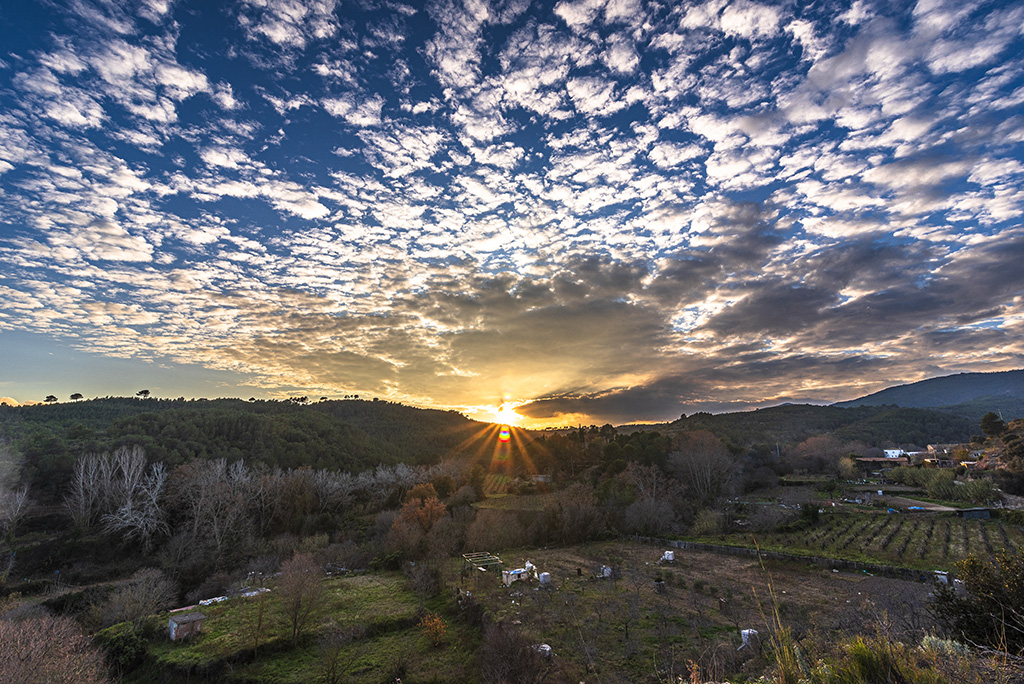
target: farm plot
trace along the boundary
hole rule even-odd
[[[782,532],[768,532],[753,535],[760,548],[799,554],[868,562],[929,570],[948,568],[969,553],[989,558],[1003,548],[1017,548],[1024,544],[1024,534],[1020,527],[997,520],[969,520],[947,515],[925,514],[890,514],[869,512],[845,513],[826,514],[814,528]],[[699,541],[748,546],[753,542],[750,533],[703,538]]]
[[[609,542],[562,548],[525,550],[505,557],[506,564],[517,565],[528,560],[551,576],[551,586],[542,589],[535,580],[505,588],[481,575],[470,589],[501,622],[515,624],[531,642],[550,644],[570,681],[631,682],[665,682],[687,673],[687,661],[694,660],[713,681],[756,675],[767,666],[763,659],[749,649],[739,650],[741,629],[756,629],[767,635],[765,611],[772,612],[769,583],[784,623],[798,633],[819,631],[836,635],[852,630],[871,631],[882,611],[900,618],[898,629],[918,630],[929,626],[925,603],[931,585],[846,572],[833,572],[793,562],[765,562],[692,550],[676,550],[674,564],[658,564],[662,548],[638,543]],[[612,568],[612,579],[599,578],[602,565]],[[655,579],[663,580],[664,586],[656,589]]]
[[[150,684],[154,681],[177,682],[243,682],[247,684],[298,684],[325,681],[325,673],[333,661],[336,680],[357,684],[377,684],[390,674],[389,682],[403,676],[408,681],[444,681],[460,684],[478,681],[474,652],[479,643],[479,631],[456,619],[448,602],[436,597],[426,606],[400,573],[371,573],[323,580],[326,591],[316,609],[316,617],[296,648],[291,645],[286,616],[281,611],[275,593],[266,594],[266,613],[257,613],[258,604],[251,599],[234,598],[203,609],[207,618],[199,635],[184,643],[168,641],[160,631],[148,642],[148,665],[123,678],[124,684]],[[441,613],[449,629],[441,648],[433,647],[417,623],[421,615],[429,609]],[[165,614],[159,624],[167,624]]]
[[[483,485],[484,494],[487,496],[503,496],[508,493],[508,489],[511,479],[507,474],[501,473],[490,473],[486,475]]]

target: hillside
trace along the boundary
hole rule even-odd
[[[981,416],[990,411],[1002,412],[1006,420],[1024,416],[1024,369],[1010,371],[987,373],[965,373],[935,378],[908,384],[895,386],[860,398],[834,404],[832,406],[848,408],[853,407],[895,405],[908,408],[930,408],[958,415],[973,421],[980,420]]]
[[[643,427],[670,434],[695,430],[708,430],[736,449],[779,444],[795,444],[818,434],[829,434],[846,441],[859,441],[874,447],[904,444],[944,443],[966,441],[978,430],[977,424],[965,418],[933,410],[884,406],[868,406],[845,408],[835,406],[783,405],[753,411],[719,414],[697,413],[667,424]]]
[[[38,493],[65,481],[75,459],[83,454],[110,451],[122,445],[142,445],[151,461],[161,461],[172,466],[194,459],[240,459],[289,469],[301,466],[359,471],[381,463],[431,463],[440,460],[482,428],[480,424],[454,412],[420,409],[382,401],[330,401],[304,405],[286,402],[227,399],[206,400],[106,398],[70,403],[13,407],[0,406],[0,441],[10,442],[25,456]]]

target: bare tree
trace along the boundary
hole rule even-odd
[[[101,684],[108,681],[103,656],[84,635],[72,619],[45,615],[18,621],[10,620],[0,620],[0,680],[20,684]]]
[[[541,656],[532,647],[530,643],[515,626],[499,622],[486,625],[484,629],[484,637],[480,652],[480,658],[482,679],[485,683],[499,684],[513,682],[528,684],[539,682],[544,679],[546,672]]]
[[[320,513],[331,511],[338,512],[351,504],[355,488],[355,480],[350,474],[333,472],[326,470],[316,470],[313,475],[313,481],[318,499]]]
[[[145,568],[137,572],[128,580],[122,583],[108,598],[104,603],[96,607],[100,623],[107,626],[123,622],[130,623],[137,632],[147,617],[169,607],[176,597],[176,591],[173,584],[158,568]]]
[[[107,472],[107,503],[111,511],[122,506],[130,505],[137,497],[145,479],[146,469],[146,460],[144,450],[138,446],[120,448],[110,457]]]
[[[630,461],[621,476],[625,482],[633,487],[638,500],[657,500],[666,498],[674,483],[657,466],[651,465],[646,466],[634,461]]]
[[[143,491],[147,483],[145,454],[141,447],[121,447],[112,454],[89,454],[79,458],[75,465],[70,484],[64,500],[64,509],[75,524],[81,527],[88,527],[104,514],[112,514],[125,507],[130,509],[136,507],[140,498],[147,498]]]
[[[16,556],[16,551],[12,551],[5,554],[0,554],[0,585],[6,584],[7,579],[14,567]]]
[[[0,439],[0,490],[4,490],[9,489],[17,483],[24,459],[23,455],[13,448],[10,442],[6,440]]]
[[[348,666],[365,650],[365,645],[359,647],[356,643],[366,635],[365,625],[347,626],[342,626],[335,623],[326,630],[319,641],[319,649],[322,657],[320,668],[324,684],[340,684],[348,680],[345,676]]]
[[[367,496],[372,508],[378,509],[396,493],[400,493],[415,484],[418,479],[418,474],[416,470],[407,464],[400,464],[389,466],[381,464],[375,470],[362,473],[356,478],[360,488]]]
[[[689,487],[698,501],[708,503],[721,493],[728,481],[732,470],[732,463],[725,445],[710,432],[701,430],[681,434],[677,437],[674,444],[675,450],[669,455],[670,465],[677,478]]]
[[[639,499],[627,506],[622,516],[622,528],[626,533],[645,535],[660,535],[671,531],[676,522],[676,515],[669,501],[665,499]]]
[[[249,487],[248,500],[253,512],[258,534],[262,536],[266,535],[270,529],[281,508],[281,499],[283,495],[285,475],[279,467],[269,470],[264,467],[253,474]]]
[[[15,533],[17,524],[22,520],[28,509],[30,502],[28,494],[30,488],[26,485],[15,491],[0,491],[0,537],[13,538]]]
[[[133,489],[129,497],[126,492],[124,501],[116,510],[101,517],[106,531],[112,534],[120,534],[128,541],[136,541],[142,544],[144,548],[149,549],[156,538],[170,531],[164,519],[164,512],[159,502],[166,484],[167,476],[164,463],[155,463],[142,481],[131,485]]]
[[[682,499],[679,482],[668,476],[656,465],[642,465],[635,461],[630,461],[623,472],[618,477],[631,487],[636,495],[636,500],[627,507],[622,516],[620,525],[622,530],[630,533],[649,535],[663,534],[675,526],[676,516],[670,501]]]
[[[94,454],[88,454],[78,459],[75,465],[69,488],[64,500],[64,509],[75,525],[83,529],[89,527],[100,513],[104,494],[103,489],[104,484],[101,480],[101,456]]]
[[[827,472],[832,475],[836,472],[838,463],[845,453],[844,443],[829,435],[816,435],[805,440],[796,446],[794,456],[794,466],[799,469],[803,469],[813,472]]]
[[[208,540],[216,557],[221,558],[238,541],[246,536],[252,524],[249,496],[253,479],[242,461],[237,461],[229,466],[224,458],[210,461],[198,461],[179,466],[173,473],[169,487],[189,526],[191,538],[195,540]]]
[[[277,591],[282,608],[291,628],[293,646],[297,645],[298,640],[317,612],[325,594],[325,587],[323,583],[323,572],[316,564],[309,553],[297,554],[282,565]]]
[[[259,646],[263,640],[265,631],[269,628],[272,618],[270,611],[271,593],[260,588],[255,595],[244,598],[244,603],[240,610],[242,626],[242,630],[246,639],[252,645],[253,657],[257,657]]]

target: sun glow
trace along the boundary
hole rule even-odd
[[[492,409],[492,413],[495,419],[494,422],[506,425],[516,425],[524,418],[515,412],[514,407],[507,404],[503,404],[496,409]]]

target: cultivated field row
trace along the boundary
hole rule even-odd
[[[970,553],[989,558],[1003,548],[1014,549],[1024,547],[1024,532],[1020,527],[997,520],[964,519],[945,515],[897,515],[855,513],[825,515],[814,528],[789,531],[723,535],[702,541],[748,545],[755,541],[762,548],[804,555],[820,556],[922,569],[949,569],[954,563]]]

